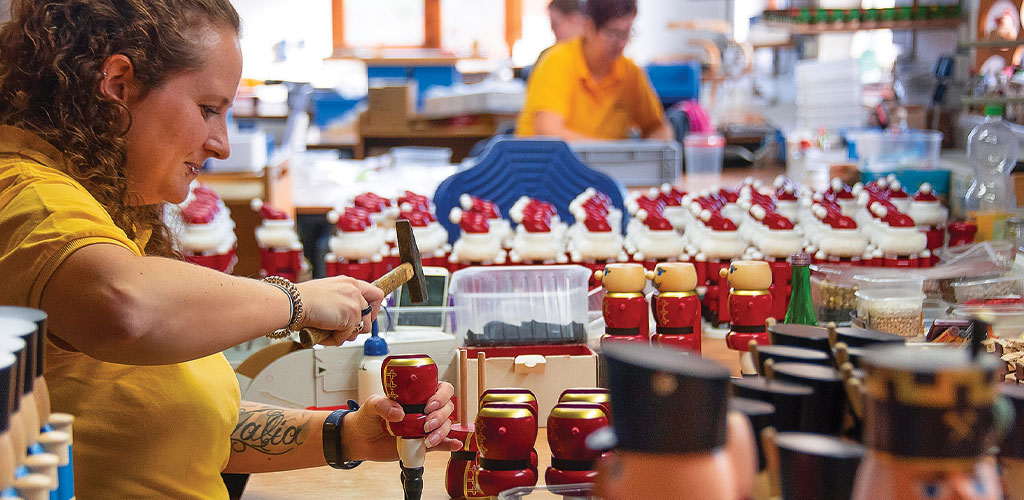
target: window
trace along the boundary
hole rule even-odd
[[[351,0],[332,0],[333,36],[333,48],[408,48],[413,47],[450,49],[458,54],[468,54],[477,49],[477,53],[489,55],[503,54],[522,37],[523,0],[389,0],[382,2]]]

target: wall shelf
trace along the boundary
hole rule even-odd
[[[899,31],[917,31],[958,29],[963,22],[959,19],[942,19],[922,21],[913,20],[909,21],[879,21],[872,23],[828,23],[802,24],[771,21],[764,22],[765,26],[786,30],[795,35],[817,35],[825,33],[844,33],[884,29]]]

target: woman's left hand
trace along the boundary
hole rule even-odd
[[[394,461],[398,459],[395,437],[385,432],[381,421],[399,422],[406,416],[400,404],[382,395],[373,395],[368,398],[357,411],[347,414],[341,427],[341,437],[344,460]],[[454,387],[449,382],[439,382],[437,390],[426,404],[425,443],[429,451],[458,451],[463,445],[461,441],[447,437],[451,427],[450,416],[455,408],[451,399],[454,394]]]

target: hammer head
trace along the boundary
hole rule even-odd
[[[422,262],[419,251],[410,222],[406,219],[396,220],[397,245],[401,262],[410,264],[414,272],[413,276],[405,285],[408,289],[411,302],[415,304],[421,304],[427,301],[427,293],[426,282],[422,267]]]

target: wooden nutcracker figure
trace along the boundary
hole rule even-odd
[[[401,355],[387,357],[381,366],[384,390],[388,398],[401,404],[406,416],[399,422],[381,421],[385,431],[397,438],[398,451],[402,472],[401,476],[406,500],[420,499],[423,487],[423,466],[426,451],[424,426],[426,421],[424,406],[437,389],[438,381],[437,365],[428,355]]]
[[[292,281],[298,281],[301,274],[308,269],[302,253],[303,247],[296,232],[295,221],[285,212],[271,206],[256,198],[251,201],[251,207],[260,214],[263,223],[255,231],[255,236],[260,252],[260,277],[280,276]]]
[[[517,403],[526,404],[530,406],[535,414],[539,414],[539,405],[536,397],[532,391],[524,388],[492,388],[484,391],[481,395],[479,403],[480,407],[490,403]]]
[[[595,278],[601,283],[605,290],[602,306],[602,312],[606,325],[605,334],[602,338],[602,345],[608,341],[623,341],[645,343],[649,343],[649,315],[647,302],[643,294],[646,283],[645,267],[637,263],[622,263],[620,264],[608,264],[603,271],[596,271]]]
[[[610,343],[603,350],[607,360],[612,401],[614,455],[599,464],[595,493],[604,500],[643,499],[647,500],[690,499],[715,500],[738,500],[750,496],[757,464],[757,456],[750,422],[742,413],[728,413],[729,369],[715,362],[681,352],[636,344]],[[594,434],[587,444],[596,445],[601,434]],[[683,408],[700,408],[700,411],[679,411]]]
[[[952,498],[968,500],[999,500],[1002,493],[994,461],[986,455],[996,433],[997,393],[994,376],[999,362],[994,356],[983,354],[974,359],[966,349],[911,350],[904,347],[879,348],[861,362],[866,366],[864,443],[868,449],[855,480],[853,499],[924,500],[934,498]]]
[[[1024,386],[1016,385],[1002,385],[1000,389],[1002,396],[1008,399],[1013,406],[1015,415],[1014,423],[1009,432],[1002,441],[999,448],[998,461],[1000,469],[1005,500],[1024,500]]]
[[[654,271],[648,271],[647,276],[659,293],[652,295],[651,306],[657,327],[651,338],[653,344],[680,348],[697,353],[701,353],[701,303],[695,291],[697,283],[695,267],[690,263],[676,262],[658,263]]]
[[[476,473],[476,482],[481,491],[492,496],[511,488],[536,485],[538,477],[537,467],[531,463],[531,458],[535,456],[534,445],[536,440],[538,425],[537,416],[530,405],[522,403],[488,403],[479,410],[475,423],[475,434],[478,450],[477,456],[479,467]]]
[[[730,289],[728,301],[730,328],[726,338],[726,343],[729,348],[740,352],[741,372],[745,374],[756,374],[756,370],[749,352],[749,344],[752,340],[758,344],[769,344],[766,322],[772,313],[772,298],[769,288],[772,283],[771,267],[764,261],[733,261],[728,270],[720,270],[721,279],[728,277]]]
[[[609,424],[608,416],[601,404],[565,402],[557,404],[552,410],[547,421],[547,438],[552,454],[551,465],[545,472],[545,485],[558,485],[592,483],[596,475],[595,461],[601,457],[601,452],[586,447],[586,440],[589,435]]]

